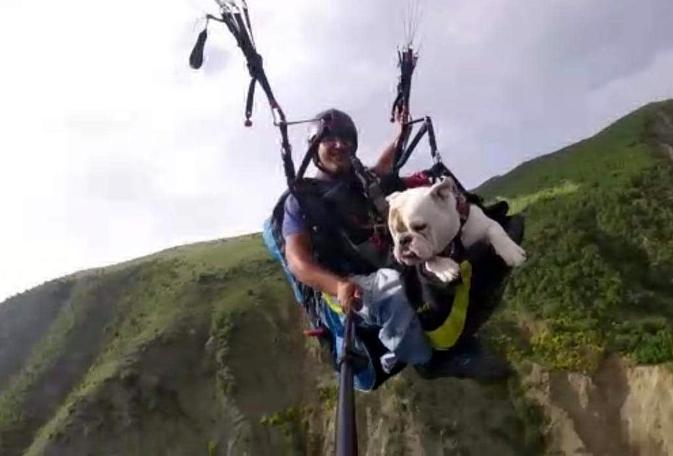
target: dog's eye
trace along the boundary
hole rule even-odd
[[[411,229],[415,231],[423,231],[427,226],[427,224],[423,223],[415,223],[410,225]]]

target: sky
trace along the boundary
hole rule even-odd
[[[104,4],[83,0],[44,2],[0,1],[0,178],[0,300],[54,278],[80,270],[117,263],[172,246],[257,231],[285,186],[277,137],[263,93],[258,91],[252,128],[243,127],[243,111],[249,77],[241,53],[224,27],[211,24],[203,68],[195,72],[186,63],[206,12],[217,13],[216,4],[207,0],[118,0]],[[249,0],[255,39],[277,99],[290,119],[303,119],[331,106],[350,112],[359,128],[361,159],[370,164],[395,132],[388,118],[397,78],[396,49],[406,41],[404,25],[411,18],[416,26],[414,41],[421,53],[412,88],[412,115],[432,115],[443,160],[469,188],[522,162],[585,138],[644,103],[673,97],[673,8],[671,0],[343,0]],[[298,126],[291,133],[296,156],[304,151],[306,129]],[[428,164],[427,149],[417,151],[410,169]]]

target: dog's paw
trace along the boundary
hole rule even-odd
[[[517,267],[523,264],[526,260],[526,252],[508,236],[501,226],[494,222],[488,230],[488,237],[495,251],[505,262],[510,267]]]
[[[452,281],[460,277],[460,267],[458,263],[449,258],[443,257],[436,257],[425,263],[426,269],[433,274],[440,280],[447,283]]]
[[[525,250],[518,245],[512,241],[508,243],[497,251],[498,255],[503,259],[508,266],[513,267],[517,267],[522,265],[526,261],[527,257]]]

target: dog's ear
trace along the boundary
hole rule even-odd
[[[402,192],[396,191],[387,196],[386,195],[386,200],[390,206],[393,202],[401,193]]]
[[[431,189],[431,196],[441,200],[445,200],[451,194],[456,194],[457,188],[456,183],[450,178],[448,177],[443,179],[439,182],[433,185]]]

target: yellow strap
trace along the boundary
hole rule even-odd
[[[329,308],[339,315],[344,315],[344,313],[341,306],[336,302],[336,298],[324,292],[323,291],[322,296]]]
[[[461,335],[464,328],[469,300],[469,296],[472,270],[471,265],[467,260],[460,264],[462,281],[456,288],[452,309],[450,313],[442,325],[431,331],[426,331],[426,334],[432,347],[439,350],[446,350],[452,347]],[[322,297],[329,308],[339,315],[344,315],[342,308],[337,302],[336,298],[328,294],[323,292]]]
[[[472,270],[471,265],[467,260],[460,264],[462,279],[462,283],[456,287],[452,310],[442,325],[434,330],[425,332],[428,338],[432,347],[439,350],[446,350],[452,347],[456,343],[464,328],[469,300],[469,295]]]

